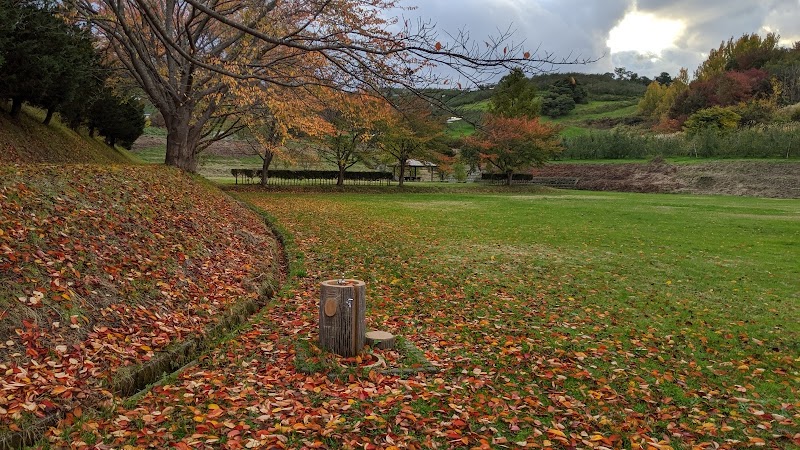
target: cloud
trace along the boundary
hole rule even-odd
[[[527,48],[544,50],[551,53],[557,59],[578,57],[600,59],[593,64],[566,67],[561,70],[601,73],[613,71],[614,67],[625,67],[644,76],[654,77],[664,70],[674,76],[681,67],[687,67],[691,74],[705,58],[709,50],[732,37],[736,38],[744,34],[774,32],[781,34],[784,45],[800,39],[800,0],[703,0],[610,0],[596,1],[574,0],[420,0],[419,9],[405,13],[409,17],[420,17],[432,20],[439,30],[446,30],[452,33],[460,29],[468,30],[473,39],[480,40],[507,30],[509,26],[517,30],[513,39],[518,42],[524,39]],[[673,47],[663,50],[660,55],[637,54],[633,52],[623,52],[612,54],[606,44],[610,30],[622,21],[626,14],[635,10],[664,18],[682,20],[686,26]]]
[[[553,60],[601,59],[591,67],[610,72],[613,68],[608,59],[609,50],[605,44],[608,30],[616,24],[630,7],[630,0],[609,0],[602,2],[586,2],[582,0],[551,1],[509,0],[466,0],[460,1],[428,0],[420,4],[418,9],[407,13],[407,17],[418,17],[431,20],[440,31],[454,34],[461,29],[468,30],[472,38],[482,42],[487,36],[496,36],[510,28],[516,31],[513,40],[517,43],[524,40],[524,46],[532,51],[539,50],[536,56],[552,55]],[[585,68],[569,67],[565,70],[584,70]],[[439,33],[444,40],[444,33]]]

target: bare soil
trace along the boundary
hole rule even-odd
[[[654,161],[644,164],[635,163],[575,164],[551,164],[533,171],[535,177],[578,177],[577,188],[587,190],[633,192],[670,193],[684,193],[710,195],[732,195],[777,198],[800,198],[800,162],[766,161],[716,161],[687,164],[672,164],[662,161]]]

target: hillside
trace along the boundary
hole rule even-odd
[[[557,123],[563,126],[562,136],[568,137],[587,134],[594,129],[609,129],[621,124],[634,124],[642,121],[636,117],[638,103],[647,87],[641,83],[627,80],[617,80],[607,75],[570,73],[568,74],[545,74],[532,77],[529,82],[535,86],[538,94],[543,96],[553,83],[566,77],[573,77],[587,92],[588,103],[576,105],[575,109],[563,116],[555,118],[542,116],[543,121]],[[434,95],[440,96],[447,105],[452,108],[466,120],[449,123],[447,127],[447,135],[454,137],[462,137],[474,133],[475,129],[469,122],[479,122],[483,113],[488,109],[493,90],[483,89],[474,91],[464,92],[453,90],[434,91]]]
[[[28,116],[18,125],[0,114],[0,127],[5,157],[0,162],[0,359],[0,449],[30,444],[59,419],[78,420],[83,409],[98,407],[131,394],[184,364],[262,305],[283,279],[282,250],[263,219],[206,182],[166,166],[108,164],[129,160],[124,154],[60,128],[39,126]],[[43,158],[71,164],[41,164]],[[89,160],[96,164],[74,164]]]
[[[56,119],[48,126],[41,123],[45,113],[37,109],[25,108],[18,120],[12,119],[4,112],[0,112],[0,164],[41,163],[96,163],[100,164],[132,162],[128,153],[122,150],[111,148],[100,140],[81,135],[60,124]]]

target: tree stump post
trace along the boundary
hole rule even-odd
[[[321,282],[321,291],[319,309],[319,329],[320,347],[344,357],[350,357],[358,355],[363,349],[365,345],[365,333],[366,287],[364,281],[349,279],[329,280]]]

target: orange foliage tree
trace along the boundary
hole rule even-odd
[[[514,172],[526,168],[543,165],[546,160],[558,154],[562,149],[558,135],[560,130],[559,126],[540,122],[538,118],[489,116],[485,121],[482,130],[474,137],[468,138],[468,144],[478,150],[482,162],[489,164],[499,171],[507,176],[506,184],[511,185]]]
[[[240,97],[241,101],[247,112],[240,115],[245,128],[240,135],[244,137],[253,151],[262,159],[261,185],[266,185],[268,181],[269,167],[277,156],[290,161],[294,158],[285,145],[287,140],[296,137],[313,140],[333,132],[333,126],[322,117],[325,91],[315,87],[309,87],[302,89],[289,89],[278,86],[261,86],[249,89],[244,93],[239,85],[232,87]]]

